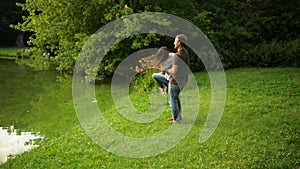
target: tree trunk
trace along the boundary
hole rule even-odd
[[[18,34],[17,40],[16,41],[16,45],[18,48],[22,48],[25,47],[24,42],[24,32],[19,31]]]

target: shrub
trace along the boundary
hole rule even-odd
[[[286,67],[290,66],[295,67],[299,67],[300,65],[300,47],[299,49],[300,44],[300,40],[296,39],[288,42],[283,42],[275,40],[270,42],[264,42],[256,46],[251,50],[249,52],[249,62],[250,66],[266,67],[270,67],[281,66]]]
[[[130,85],[132,90],[137,90],[139,92],[149,92],[155,88],[155,82],[152,77],[152,74],[158,72],[158,70],[152,69],[148,69],[142,72],[137,74],[132,80]]]

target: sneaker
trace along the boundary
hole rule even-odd
[[[168,121],[169,124],[174,124],[174,122],[172,121]]]
[[[181,121],[173,121],[173,124],[181,124],[183,122]]]
[[[181,124],[183,122],[179,121],[169,121],[169,124]]]
[[[170,124],[181,124],[182,123],[181,119],[180,121],[176,121],[172,118],[169,118],[168,120]]]
[[[173,118],[170,118],[167,120],[173,122]]]

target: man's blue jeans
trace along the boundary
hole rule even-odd
[[[181,123],[182,119],[181,114],[181,103],[179,98],[180,88],[179,86],[175,84],[169,84],[168,92],[169,102],[171,109],[173,121],[175,123]]]
[[[154,73],[152,76],[152,77],[160,88],[167,88],[168,86],[169,81],[168,81],[162,73]]]

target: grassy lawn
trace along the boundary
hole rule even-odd
[[[20,49],[16,47],[6,47],[4,48],[0,48],[0,57],[4,58],[3,57],[9,58],[12,57],[16,57],[18,52],[20,51]]]
[[[143,158],[130,158],[120,157],[104,150],[98,146],[88,137],[79,123],[73,107],[71,88],[71,80],[62,78],[63,84],[58,87],[48,86],[52,91],[29,104],[33,107],[30,114],[39,120],[33,120],[30,115],[22,118],[22,122],[29,121],[26,125],[18,127],[25,129],[34,129],[45,135],[45,139],[41,142],[39,147],[7,161],[0,168],[300,168],[300,69],[296,68],[240,68],[226,71],[227,90],[226,107],[218,127],[210,138],[205,143],[199,144],[199,136],[210,107],[211,90],[208,75],[203,72],[194,74],[198,85],[200,97],[200,107],[196,121],[188,134],[182,141],[169,151],[153,157]],[[149,137],[161,132],[170,127],[165,119],[171,115],[167,107],[162,114],[154,123],[136,124],[125,119],[119,114],[113,104],[109,85],[96,85],[96,94],[99,106],[110,125],[118,131],[127,135],[138,137]],[[137,109],[147,109],[149,103],[147,94],[143,93],[131,92],[130,98]],[[8,118],[8,123],[13,120]]]

